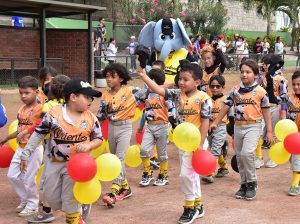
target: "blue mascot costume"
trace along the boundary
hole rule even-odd
[[[187,58],[188,52],[186,48],[191,44],[190,40],[180,19],[174,19],[166,17],[156,22],[150,21],[144,26],[139,35],[139,43],[144,46],[156,50],[152,52],[150,60],[150,66],[154,60],[160,60],[164,62],[166,67],[165,72],[167,80],[173,84],[175,76],[177,73],[177,68],[179,65],[179,61]]]

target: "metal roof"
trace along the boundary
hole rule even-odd
[[[102,7],[91,5],[71,3],[64,2],[51,0],[0,0],[0,14],[5,15],[15,15],[33,18],[39,18],[41,14],[41,9],[45,8],[46,12],[46,17],[60,17],[73,15],[91,13],[97,11],[102,11],[106,10],[106,7]]]

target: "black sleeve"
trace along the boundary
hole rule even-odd
[[[218,49],[216,50],[217,54],[215,62],[216,63],[218,64],[220,69],[221,73],[224,73],[226,66],[226,62],[223,52],[222,53],[221,49]]]
[[[269,99],[269,102],[274,104],[278,104],[278,101],[274,93],[274,89],[273,80],[271,76],[271,74],[269,71],[266,75],[267,84],[266,89]]]

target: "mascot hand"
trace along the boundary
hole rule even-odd
[[[138,59],[140,63],[141,68],[143,68],[143,70],[146,66],[150,56],[150,50],[146,47],[142,45],[138,45],[134,53],[136,55],[138,55]]]

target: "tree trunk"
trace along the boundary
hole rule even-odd
[[[268,16],[267,14],[267,31],[266,32],[267,36],[269,36],[271,29],[271,14],[270,12]]]
[[[294,20],[292,23],[292,29],[291,38],[292,38],[290,51],[294,51],[295,42],[296,28],[296,23]]]

